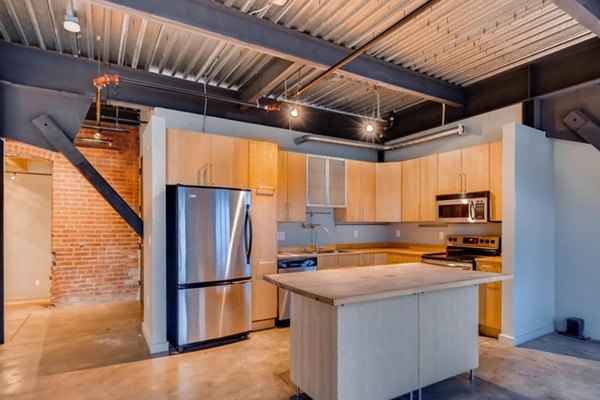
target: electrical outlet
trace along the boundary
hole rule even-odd
[[[359,236],[359,232],[358,230],[354,230],[354,238],[358,238]]]
[[[40,285],[40,281],[39,280],[35,280],[34,283],[35,286],[39,286]]]
[[[277,234],[277,240],[279,241],[281,241],[285,240],[285,231],[278,231]]]
[[[398,239],[400,236],[400,230],[396,230],[395,235]]]
[[[439,241],[440,240],[444,240],[445,236],[444,232],[442,231],[441,230],[438,234]]]

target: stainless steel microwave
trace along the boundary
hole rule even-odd
[[[438,222],[453,223],[487,223],[489,219],[489,191],[479,192],[465,193],[446,195],[440,195],[436,196],[436,213]]]

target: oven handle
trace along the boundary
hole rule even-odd
[[[473,265],[468,263],[463,263],[451,262],[439,260],[427,259],[423,257],[422,260],[423,263],[439,266],[456,268],[460,268],[472,270],[473,269]]]

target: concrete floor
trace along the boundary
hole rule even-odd
[[[7,306],[7,344],[0,346],[0,399],[288,399],[294,388],[289,379],[288,329],[275,329],[253,333],[248,340],[207,350],[168,357],[150,357],[140,333],[140,306],[135,302],[50,310],[42,304]],[[492,339],[482,338],[480,342],[480,366],[475,383],[471,384],[464,374],[423,389],[424,399],[600,399],[600,342],[582,342],[552,334],[539,339],[519,348],[505,346]]]

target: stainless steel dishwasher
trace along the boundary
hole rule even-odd
[[[317,270],[317,257],[309,257],[307,258],[296,258],[282,259],[278,261],[278,273],[306,272]],[[291,297],[288,291],[284,289],[278,288],[278,311],[277,326],[285,326],[289,325],[290,311],[290,299]]]

